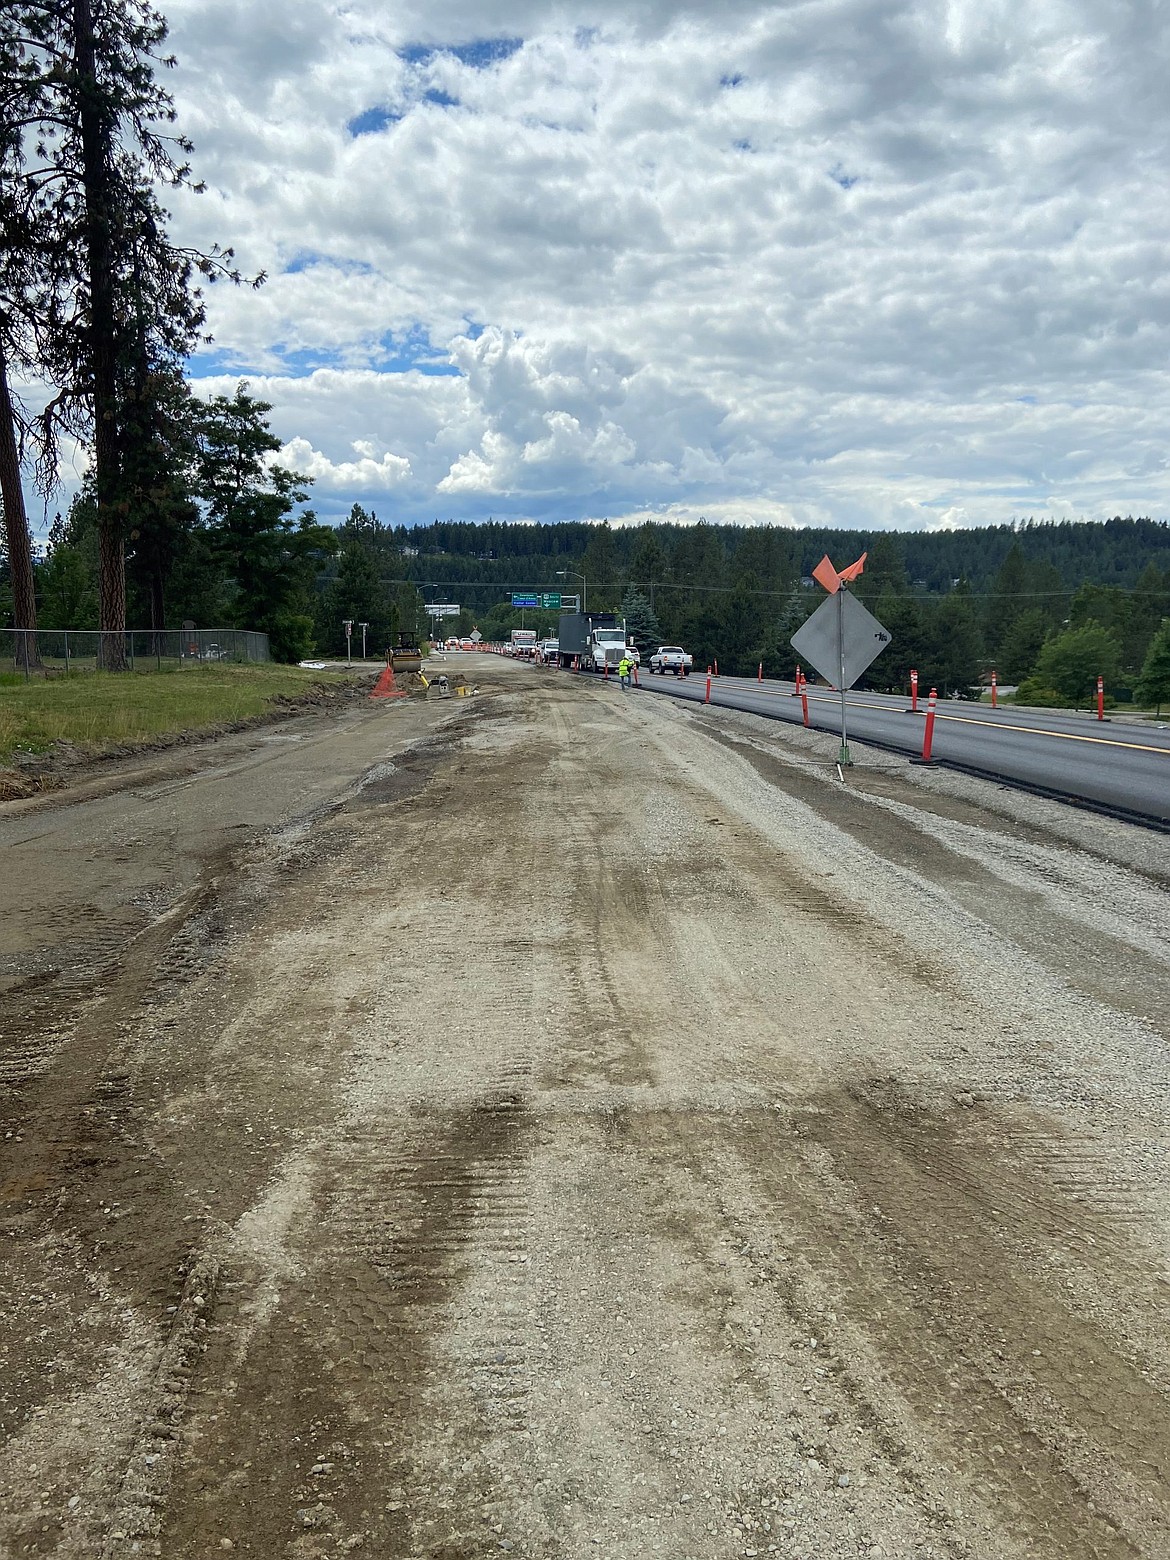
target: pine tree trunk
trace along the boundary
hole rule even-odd
[[[117,410],[117,336],[115,307],[111,199],[112,128],[102,102],[96,72],[91,0],[73,0],[74,47],[78,84],[86,222],[87,278],[90,292],[89,365],[92,375],[94,430],[94,456],[99,562],[99,627],[102,632],[100,661],[107,670],[125,670],[126,589],[122,517],[119,511],[119,450]]]
[[[39,664],[34,575],[31,544],[24,501],[14,415],[7,373],[7,362],[0,341],[0,498],[3,504],[6,543],[12,583],[14,627],[25,632],[16,636],[15,657],[21,666]]]

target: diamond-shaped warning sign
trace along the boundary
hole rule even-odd
[[[869,611],[848,591],[842,590],[827,598],[791,638],[790,642],[802,659],[810,664],[834,686],[849,689],[891,641],[891,635]]]

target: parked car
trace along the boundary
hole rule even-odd
[[[662,674],[670,672],[677,676],[688,676],[692,669],[693,657],[680,646],[661,646],[650,656],[649,665],[650,672]]]

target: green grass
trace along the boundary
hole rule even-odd
[[[271,664],[261,665],[220,664],[176,671],[143,671],[119,674],[89,673],[23,682],[23,678],[0,674],[0,764],[10,760],[15,751],[42,752],[61,739],[94,751],[112,746],[135,743],[184,730],[197,730],[261,715],[276,699],[304,694],[316,686],[346,681],[345,675]]]

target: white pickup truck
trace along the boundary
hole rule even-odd
[[[650,672],[662,673],[671,672],[677,676],[688,676],[692,669],[692,656],[681,647],[675,646],[661,646],[650,656],[649,665]]]

